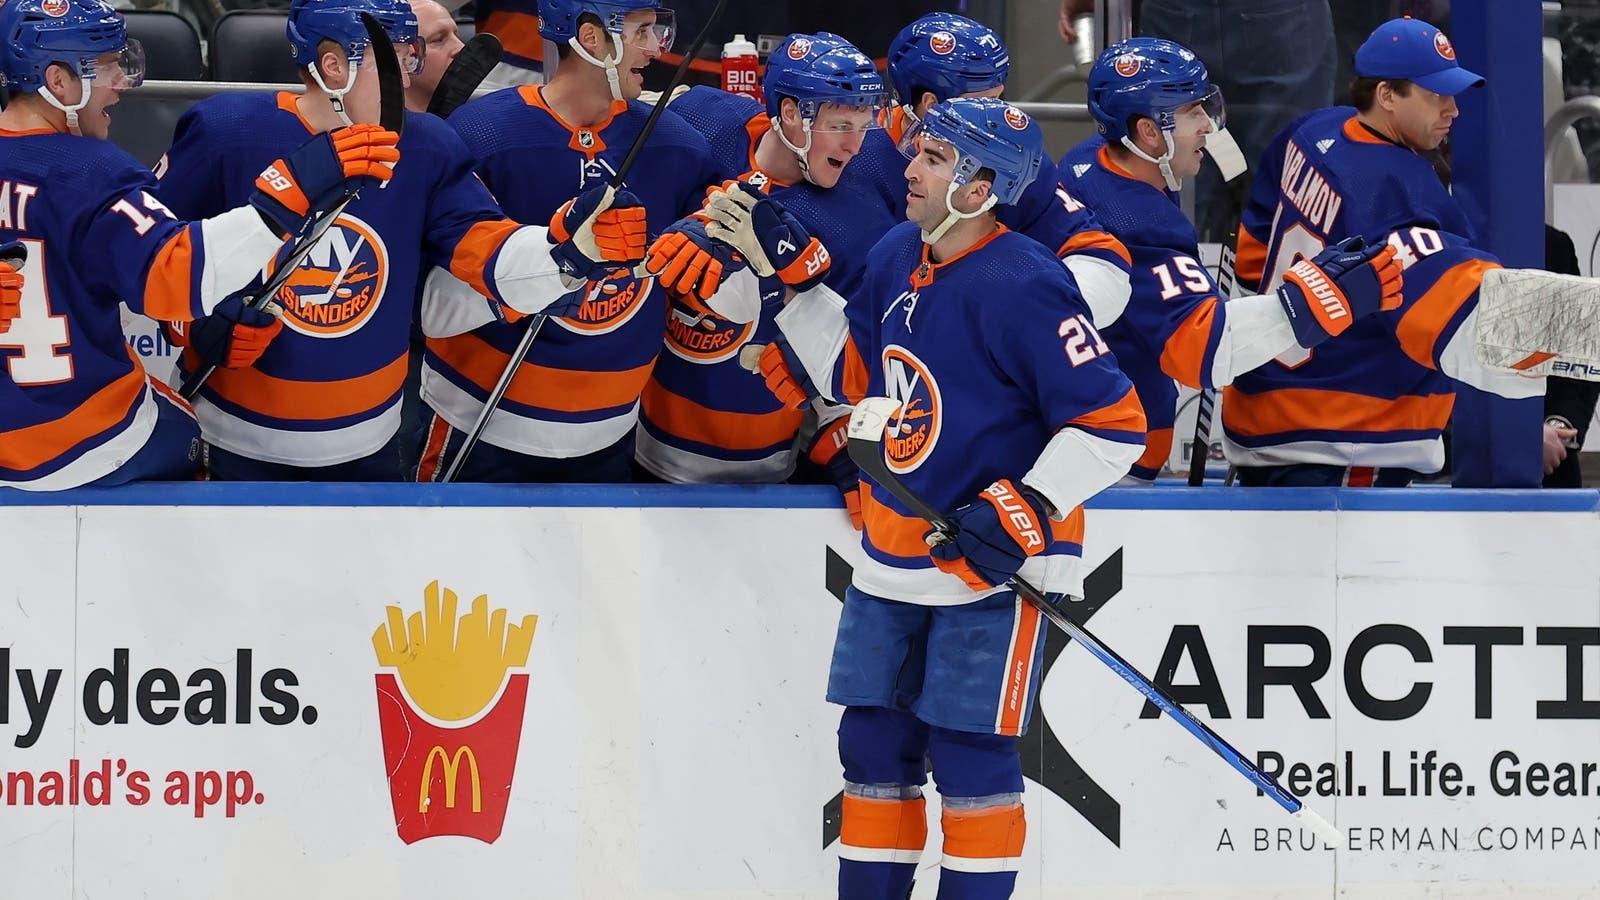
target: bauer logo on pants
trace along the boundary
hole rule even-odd
[[[283,322],[296,332],[315,338],[335,338],[354,333],[370,320],[382,300],[389,273],[389,261],[384,243],[374,228],[357,217],[342,213],[274,296],[283,310]],[[292,250],[286,244],[265,271],[268,276]]]
[[[406,845],[445,834],[494,843],[502,834],[515,772],[528,687],[527,664],[538,616],[525,614],[520,624],[508,624],[506,609],[489,610],[486,594],[473,599],[470,610],[457,619],[457,594],[435,581],[425,588],[423,610],[406,617],[399,606],[387,606],[387,622],[371,636],[379,662],[386,670],[376,675],[379,722],[397,834]]]

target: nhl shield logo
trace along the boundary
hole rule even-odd
[[[595,139],[593,133],[587,130],[580,130],[577,135],[579,144],[583,149],[588,149],[594,147]]]
[[[1434,48],[1441,57],[1447,60],[1455,60],[1456,55],[1452,45],[1448,38],[1441,32],[1436,32],[1433,39]]]
[[[1007,124],[1015,130],[1022,131],[1026,129],[1029,123],[1029,117],[1020,110],[1013,106],[1008,105],[1005,109],[1004,114],[1004,118]]]
[[[1132,77],[1140,71],[1142,64],[1138,56],[1131,54],[1124,54],[1117,57],[1114,63],[1114,69],[1119,76],[1126,77]]]
[[[787,51],[788,57],[793,60],[802,60],[808,55],[812,47],[812,42],[809,38],[795,38],[790,44]]]
[[[44,0],[41,4],[41,11],[49,16],[58,18],[67,14],[70,8],[68,0]]]
[[[948,55],[953,52],[956,46],[956,39],[949,31],[937,31],[930,35],[929,42],[931,50],[936,54],[942,56]]]

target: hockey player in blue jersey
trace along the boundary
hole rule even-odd
[[[1203,62],[1185,48],[1164,39],[1136,38],[1108,47],[1089,74],[1088,105],[1101,133],[1067,152],[1059,169],[1065,194],[1090,208],[1131,253],[1132,296],[1120,315],[1095,320],[1135,385],[1149,421],[1150,440],[1130,476],[1144,481],[1153,480],[1170,451],[1177,396],[1175,381],[1196,389],[1221,387],[1286,351],[1313,347],[1348,328],[1353,320],[1399,305],[1401,277],[1393,248],[1356,244],[1318,248],[1289,281],[1270,292],[1223,301],[1213,277],[1200,262],[1195,229],[1178,206],[1178,186],[1199,170],[1207,136],[1223,125],[1221,93],[1209,82]]]
[[[195,400],[208,445],[208,466],[214,477],[230,480],[391,481],[405,479],[400,443],[416,437],[400,434],[401,404],[420,277],[429,265],[446,266],[475,291],[460,303],[493,318],[517,319],[572,300],[573,288],[564,284],[559,270],[573,265],[604,272],[607,255],[598,244],[584,251],[580,233],[632,227],[636,250],[609,254],[614,264],[643,257],[644,214],[625,191],[603,212],[598,188],[562,209],[545,210],[532,227],[509,219],[474,172],[472,158],[456,133],[439,118],[409,111],[400,147],[409,160],[386,189],[368,191],[352,202],[276,296],[285,327],[253,362],[216,370]],[[363,13],[377,18],[395,44],[404,72],[415,72],[423,60],[415,15],[405,0],[295,0],[286,25],[289,46],[302,68],[306,93],[220,95],[195,104],[181,120],[161,178],[161,195],[181,215],[202,215],[229,204],[246,186],[245,172],[307,136],[377,116],[376,73],[369,65]],[[208,361],[192,348],[183,356],[184,369],[192,372]]]
[[[166,385],[148,377],[123,337],[117,304],[157,319],[187,321],[203,316],[237,320],[243,315],[239,293],[294,233],[351,187],[388,181],[399,158],[395,134],[371,124],[301,139],[262,157],[247,176],[235,206],[184,222],[157,198],[155,176],[105,139],[117,97],[142,78],[142,53],[127,36],[123,16],[99,0],[9,0],[0,10],[0,70],[12,96],[0,119],[0,239],[18,239],[28,249],[22,305],[0,343],[0,485],[39,491],[119,483],[141,478],[189,478],[198,472],[200,435],[191,411]],[[218,331],[218,352],[225,355],[239,335],[229,326]]]
[[[1296,258],[1352,236],[1393,244],[1405,269],[1404,301],[1399,309],[1356,323],[1343,338],[1314,351],[1292,353],[1235,381],[1223,401],[1224,448],[1245,485],[1405,485],[1418,473],[1434,473],[1445,463],[1440,433],[1455,411],[1453,435],[1454,484],[1481,487],[1539,487],[1541,476],[1544,379],[1484,366],[1473,349],[1480,284],[1500,263],[1474,246],[1472,227],[1424,155],[1442,143],[1459,111],[1454,98],[1483,80],[1460,65],[1448,37],[1426,21],[1404,18],[1382,24],[1356,52],[1355,107],[1330,107],[1299,118],[1270,143],[1257,170],[1241,225],[1237,259],[1241,283],[1275,287]]]
[[[784,337],[764,350],[761,369],[776,396],[795,404],[814,391],[844,403],[884,394],[902,405],[883,443],[887,464],[910,488],[959,522],[960,538],[929,550],[929,526],[867,478],[862,483],[864,561],[856,567],[838,628],[827,699],[846,707],[837,733],[845,780],[839,882],[841,899],[908,897],[927,833],[922,790],[929,762],[943,803],[940,897],[1010,897],[1024,848],[1023,778],[1016,740],[1027,728],[1039,686],[1043,635],[1039,614],[1002,585],[1019,572],[1050,593],[1080,591],[1084,501],[1121,478],[1142,448],[1145,424],[1133,388],[1098,334],[1072,277],[1048,249],[997,222],[997,209],[1021,197],[1044,157],[1042,132],[1027,115],[997,99],[957,99],[931,107],[907,133],[908,219],[879,241],[862,287],[848,299],[822,285],[796,295],[777,318]],[[777,203],[768,199],[728,226],[747,255],[778,254],[798,237]]]
[[[849,416],[839,409],[814,410],[822,424],[810,430],[806,446],[795,448],[803,413],[780,404],[738,364],[742,347],[770,342],[785,289],[802,289],[820,278],[845,297],[858,287],[872,246],[898,221],[879,195],[862,181],[842,179],[859,161],[856,152],[887,102],[888,88],[868,57],[837,35],[791,35],[772,52],[764,77],[765,107],[750,98],[709,88],[690,89],[671,105],[712,141],[719,165],[759,192],[770,192],[828,248],[828,264],[817,272],[770,273],[764,290],[748,267],[732,265],[731,250],[711,245],[702,219],[686,219],[657,241],[647,262],[670,286],[672,305],[664,354],[659,358],[643,397],[635,454],[640,465],[657,477],[674,482],[777,482],[789,477],[800,454],[828,473],[841,491],[854,521],[859,519],[854,473],[840,439]],[[702,274],[720,270],[719,256],[730,261],[729,280]]]
[[[639,98],[645,66],[670,47],[672,33],[654,0],[540,0],[540,26],[545,37],[558,45],[561,63],[549,84],[505,89],[463,105],[449,120],[472,154],[477,172],[509,215],[523,220],[549,216],[575,194],[604,185],[615,173],[651,111]],[[545,322],[458,478],[472,481],[613,482],[630,480],[639,400],[661,348],[668,314],[664,292],[653,277],[636,278],[630,269],[584,283],[572,309]],[[422,378],[422,397],[430,412],[417,478],[431,481],[450,464],[523,334],[522,326],[484,320],[437,323],[430,313],[465,288],[446,273],[435,272],[423,294],[424,327],[429,333]],[[726,176],[713,164],[706,140],[669,108],[663,112],[626,180],[627,190],[642,202],[651,235],[700,207],[706,188]]]

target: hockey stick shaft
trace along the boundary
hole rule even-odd
[[[547,315],[540,313],[531,317],[516,347],[478,414],[461,447],[440,479],[440,483],[450,483],[458,476],[472,449],[476,446],[543,326]],[[608,185],[606,196],[598,208],[605,209],[636,161],[670,100],[674,89],[685,78],[690,62],[700,51],[725,9],[728,0],[718,0],[717,4],[685,54],[668,85],[661,94]]]
[[[1217,392],[1215,388],[1202,388],[1198,396],[1196,422],[1191,444],[1190,465],[1187,482],[1189,486],[1203,486],[1210,455],[1210,442]],[[1233,296],[1236,281],[1234,244],[1237,239],[1237,228],[1226,237],[1220,251],[1217,281],[1219,289],[1219,301],[1225,302]]]
[[[378,74],[380,102],[380,126],[399,135],[404,131],[404,90],[397,57],[390,39],[379,23],[371,15],[363,14],[362,19],[367,31]],[[250,308],[261,308],[270,302],[345,209],[359,194],[359,188],[346,191],[330,209],[320,215],[297,240],[291,252],[264,285],[246,304]],[[182,387],[181,395],[187,400],[193,400],[204,384],[219,367],[215,364],[207,364]]]
[[[1261,770],[1211,728],[1192,715],[1151,680],[1087,630],[1070,619],[1036,587],[1018,575],[1007,581],[1007,586],[1078,643],[1273,800],[1337,846],[1342,842],[1336,829]],[[870,398],[856,405],[847,434],[848,452],[860,470],[950,540],[959,534],[959,527],[904,484],[885,464],[881,442],[891,418],[899,409],[899,403],[885,398]]]

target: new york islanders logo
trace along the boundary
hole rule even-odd
[[[339,217],[277,292],[274,298],[284,309],[283,322],[296,332],[315,338],[336,338],[353,333],[369,322],[382,300],[389,275],[389,261],[385,245],[375,229],[357,217],[346,214]],[[286,245],[274,258],[265,271],[268,277],[290,252]]]
[[[912,472],[926,460],[936,446],[941,432],[942,402],[940,391],[927,366],[911,351],[897,344],[889,344],[883,351],[882,360],[884,368],[886,396],[901,403],[900,411],[888,426],[884,441],[886,460],[889,469],[898,474]]]
[[[1126,77],[1132,77],[1140,71],[1142,63],[1138,56],[1131,54],[1124,54],[1117,57],[1114,62],[1114,69],[1119,76]]]
[[[1434,49],[1441,57],[1447,60],[1456,60],[1456,54],[1450,41],[1442,32],[1435,32],[1433,40]]]
[[[1021,131],[1026,130],[1030,120],[1028,116],[1019,109],[1013,106],[1008,105],[1003,114],[1006,123],[1015,130]]]
[[[585,297],[580,307],[568,316],[554,320],[567,330],[586,335],[606,334],[616,330],[634,318],[647,301],[654,286],[655,278],[635,279],[629,270],[616,270],[608,278],[591,281],[584,287]]]
[[[947,31],[936,31],[930,35],[929,42],[930,49],[936,54],[942,56],[948,55],[955,50],[956,42],[954,35]]]
[[[66,15],[70,8],[68,0],[43,0],[40,7],[42,12],[51,17],[58,18]]]
[[[812,47],[812,41],[808,38],[795,38],[789,45],[787,50],[787,54],[790,59],[798,61],[805,59],[810,52]]]
[[[695,364],[712,365],[732,358],[754,333],[756,322],[741,324],[732,323],[717,316],[700,314],[678,300],[672,299],[667,326],[665,346],[674,355]]]

